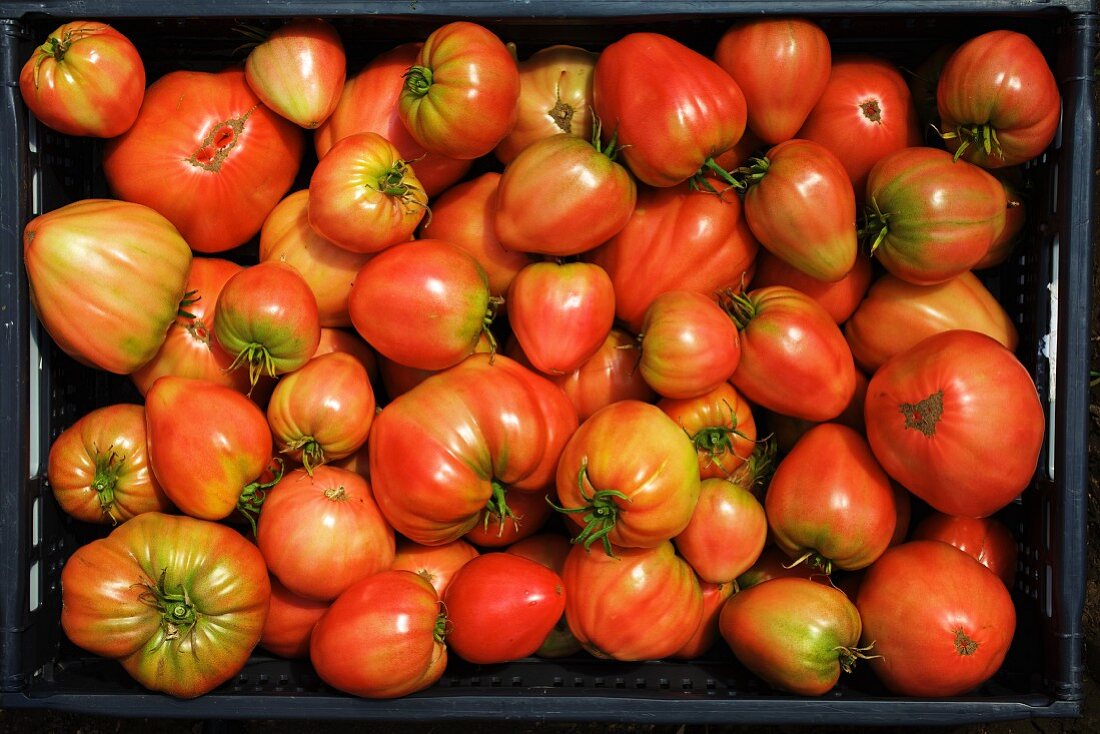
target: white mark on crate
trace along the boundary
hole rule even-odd
[[[40,573],[40,563],[36,559],[31,566],[29,576],[28,594],[29,600],[29,611],[33,613],[41,604]]]

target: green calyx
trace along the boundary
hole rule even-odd
[[[757,314],[757,305],[750,296],[743,292],[739,292],[732,288],[728,288],[718,294],[719,304],[733,320],[739,331],[743,331]]]
[[[238,498],[237,509],[248,521],[255,537],[257,531],[256,520],[265,499],[267,491],[282,479],[285,468],[284,461],[277,457],[273,461],[274,468],[272,481],[267,482],[255,481],[245,486]]]
[[[482,512],[483,528],[487,533],[492,520],[498,524],[497,537],[503,536],[506,522],[510,519],[518,532],[520,519],[516,516],[507,503],[506,495],[507,491],[503,485],[494,479],[491,483],[492,493]]]
[[[449,621],[446,615],[446,611],[442,601],[439,601],[440,611],[435,622],[433,633],[433,637],[436,643],[440,644],[444,644],[448,631]]]
[[[858,238],[862,241],[869,244],[869,251],[872,256],[883,243],[889,234],[889,225],[890,213],[882,211],[873,195],[864,212],[864,223],[858,232]]]
[[[689,188],[693,191],[703,191],[714,194],[720,197],[729,189],[744,190],[745,182],[741,180],[718,164],[713,157],[708,157],[700,168],[689,180]],[[712,176],[728,184],[726,188],[720,190],[715,187],[711,181]]]
[[[988,124],[974,124],[966,126],[961,125],[956,127],[954,131],[940,132],[940,137],[944,140],[958,140],[959,144],[953,155],[953,161],[957,162],[967,149],[973,146],[978,146],[987,157],[1004,158],[1003,150],[996,133],[996,129]]]
[[[615,528],[619,514],[623,511],[617,500],[630,502],[629,497],[620,491],[607,489],[594,491],[591,495],[586,490],[586,485],[590,487],[587,460],[583,460],[577,478],[578,491],[585,504],[581,507],[573,508],[566,508],[556,504],[547,497],[548,502],[556,511],[567,514],[585,513],[582,520],[586,527],[570,542],[574,544],[582,543],[587,552],[597,540],[601,542],[607,556],[614,556],[612,545],[608,536]]]
[[[838,654],[838,661],[842,670],[846,673],[852,673],[855,665],[858,660],[884,659],[883,655],[870,655],[866,654],[873,648],[875,642],[873,641],[867,645],[862,647],[856,646],[849,647],[839,646],[833,648]]]
[[[243,364],[247,363],[249,368],[250,390],[254,387],[262,375],[273,377],[277,376],[273,358],[265,345],[253,342],[245,346],[237,355],[226,371],[233,371]]]
[[[610,161],[615,161],[623,147],[618,144],[618,133],[617,129],[613,134],[609,142],[604,144],[602,138],[602,122],[600,118],[593,116],[593,129],[591,143],[598,153],[605,155]]]
[[[300,455],[300,459],[308,475],[312,477],[314,468],[325,463],[326,457],[322,446],[313,436],[303,436],[285,444],[281,451],[283,453]]]
[[[167,569],[162,569],[160,576],[155,584],[147,583],[138,584],[145,590],[139,595],[140,601],[161,612],[161,628],[164,636],[161,642],[171,640],[180,640],[191,634],[200,616],[189,596],[187,589],[181,585],[172,590],[168,589],[166,583]]]
[[[118,525],[119,519],[115,513],[116,496],[115,497],[119,476],[124,466],[126,458],[115,452],[112,444],[104,453],[96,450],[95,461],[95,473],[89,488],[96,492],[103,514],[111,520],[112,525]]]
[[[183,297],[178,305],[177,312],[177,317],[192,321],[196,319],[196,316],[188,310],[192,306],[201,300],[201,295],[198,295],[198,290],[190,290],[185,292]]]
[[[832,570],[832,562],[814,550],[809,550],[801,556],[793,561],[789,564],[783,567],[789,569],[793,568],[801,564],[806,563],[810,568],[819,569],[824,575],[830,575]]]
[[[414,96],[419,98],[425,96],[428,92],[433,83],[433,74],[430,68],[423,66],[412,66],[404,73],[405,85],[405,90]]]

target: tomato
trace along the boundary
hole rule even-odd
[[[825,309],[837,324],[843,324],[859,306],[872,281],[872,266],[870,258],[858,253],[853,267],[844,277],[834,282],[824,282],[811,277],[764,249],[755,260],[755,270],[751,284],[755,289],[775,285],[785,285],[800,291],[809,296]]]
[[[747,461],[753,450],[757,434],[755,422],[749,405],[729,382],[722,382],[717,387],[698,397],[680,400],[663,398],[656,404],[683,429],[695,446],[701,478],[728,478]]]
[[[30,300],[43,326],[61,349],[80,362],[118,374],[130,374],[151,360],[160,348],[183,300],[192,254],[174,226],[156,212],[144,206],[110,200],[89,199],[76,202],[31,219],[23,233],[23,257],[28,279]]]
[[[315,131],[314,140],[317,157],[322,159],[335,142],[350,135],[365,132],[375,132],[387,139],[397,148],[403,160],[416,162],[417,176],[427,194],[432,196],[446,189],[465,175],[472,161],[451,158],[427,151],[414,140],[401,121],[398,111],[397,101],[404,84],[403,74],[414,62],[422,43],[405,43],[381,54],[368,63],[359,73],[346,80],[334,113]]]
[[[513,492],[508,499],[507,508],[503,511],[491,501],[481,511],[479,521],[463,536],[467,541],[484,548],[501,548],[528,537],[540,531],[552,513],[552,509],[548,501],[554,498],[543,492]]]
[[[800,695],[822,696],[835,686],[842,671],[850,672],[857,659],[865,656],[866,650],[858,647],[861,630],[860,613],[842,591],[801,578],[780,578],[744,589],[733,596],[722,610],[719,623],[721,634],[742,664],[774,687]]]
[[[587,550],[599,540],[610,555],[612,545],[652,548],[681,533],[691,520],[699,495],[700,480],[694,446],[679,426],[657,407],[636,401],[620,401],[597,411],[580,426],[566,444],[557,467],[556,486],[561,508],[582,532],[573,540]]]
[[[858,200],[862,200],[869,172],[877,161],[889,153],[908,147],[920,145],[921,135],[915,107],[904,78],[895,65],[884,59],[861,56],[846,56],[834,59],[825,90],[796,136],[819,143],[836,155],[848,173]]]
[[[271,598],[267,617],[264,625],[259,644],[274,654],[286,658],[307,658],[309,654],[309,642],[313,627],[328,608],[329,602],[309,599],[297,595],[289,591],[276,577],[270,576]]]
[[[702,581],[717,584],[731,582],[754,565],[763,550],[768,533],[768,523],[763,506],[747,489],[724,479],[711,478],[702,481],[698,503],[690,523],[674,540],[677,550],[691,565]]]
[[[724,583],[718,584],[701,581],[700,586],[703,599],[703,611],[702,620],[691,639],[670,657],[689,660],[698,658],[706,654],[714,645],[719,635],[719,621],[721,612],[726,602],[737,589],[734,583]]]
[[[406,695],[430,686],[442,676],[447,664],[447,649],[444,639],[447,621],[436,593],[429,582],[409,571],[386,571],[365,578],[352,586],[337,599],[316,624],[310,640],[310,659],[319,676],[328,684],[346,693],[369,698],[394,698]]]
[[[647,383],[659,394],[667,398],[687,399],[701,396],[715,389],[732,375],[740,359],[740,345],[737,327],[725,312],[708,296],[691,291],[675,290],[658,295],[647,309],[640,336],[642,354],[638,367]]]
[[[507,662],[532,655],[540,646],[564,612],[566,600],[562,578],[552,570],[536,562],[514,554],[498,552],[485,554],[471,560],[460,568],[448,586],[443,601],[449,620],[448,641],[449,649],[471,663],[484,664]]]
[[[378,359],[372,349],[356,334],[343,329],[328,328],[322,327],[320,340],[312,358],[335,352],[348,353],[364,366],[373,385],[379,377]]]
[[[792,577],[808,579],[827,585],[831,583],[829,576],[805,563],[793,564],[787,554],[774,545],[767,545],[756,562],[746,571],[736,578],[737,587],[742,590],[774,579]]]
[[[986,517],[1010,502],[1028,485],[1033,476],[1045,433],[1044,412],[1031,376],[1010,352],[990,337],[971,331],[955,330],[932,336],[886,362],[871,379],[865,410],[868,440],[877,459],[889,475],[940,512],[967,517]]]
[[[149,467],[146,439],[145,410],[140,405],[114,404],[93,410],[60,434],[50,447],[47,468],[47,476],[55,498],[66,513],[84,522],[117,524],[145,512],[168,512],[172,506]]]
[[[345,82],[346,60],[343,45],[335,28],[322,18],[291,20],[273,32],[252,49],[245,63],[246,81],[263,103],[285,118],[304,128],[314,129],[324,122],[336,107]]]
[[[929,336],[951,330],[964,329],[983,333],[993,338],[1010,350],[1015,350],[1018,340],[1016,326],[1003,307],[974,274],[966,272],[942,283],[931,285],[915,285],[887,273],[876,281],[844,327],[844,333],[856,361],[862,369],[872,373],[893,356],[907,350]]]
[[[849,403],[855,391],[856,382],[854,362],[839,327],[817,302],[800,292],[785,286],[772,286],[755,290],[734,298],[729,308],[741,331],[741,360],[731,379],[732,384],[747,398],[755,404],[782,414],[814,421],[829,420],[839,415]]]
[[[1004,189],[998,180],[979,167],[964,161],[955,162],[949,153],[938,149],[917,147],[907,149],[885,156],[871,169],[867,184],[867,196],[871,206],[864,229],[873,254],[889,272],[902,279],[918,285],[941,283],[969,270],[983,258],[1004,227],[1007,202]]]
[[[500,142],[493,152],[506,166],[525,148],[538,140],[561,133],[569,134],[584,140],[590,139],[592,134],[592,77],[598,55],[578,47],[565,45],[553,45],[536,50],[528,59],[518,63],[520,86],[516,121],[513,128]]]
[[[936,90],[937,105],[948,147],[959,157],[988,168],[996,168],[1023,163],[1037,156],[1053,141],[1061,115],[1061,101],[1057,82],[1041,51],[1028,36],[1014,31],[995,30],[973,38],[962,44],[945,62]]]
[[[1026,208],[1018,169],[1003,169],[996,170],[996,175],[1004,189],[1007,203],[1004,227],[981,260],[972,267],[976,270],[991,268],[1008,260],[1021,238],[1021,234],[1026,223]]]
[[[428,36],[413,65],[405,73],[405,83],[398,99],[398,112],[411,136],[427,150],[458,159],[474,159],[491,152],[512,128],[516,119],[519,94],[519,72],[514,58],[497,36],[483,26],[467,21],[457,21],[439,27]]]
[[[280,451],[303,464],[308,472],[324,462],[349,457],[366,442],[375,411],[375,397],[365,368],[355,357],[344,353],[332,353],[313,358],[301,368],[283,377],[276,385],[267,408],[267,419]]]
[[[314,231],[339,246],[356,253],[374,253],[400,242],[409,241],[427,210],[427,197],[412,167],[400,157],[399,151],[384,138],[376,133],[369,132],[350,135],[335,143],[315,169],[309,185],[308,221]]]
[[[664,189],[641,188],[634,213],[624,229],[607,243],[585,255],[584,259],[602,266],[611,278],[616,296],[616,315],[634,332],[639,331],[646,311],[658,294],[671,290],[691,290],[708,295],[727,288],[740,288],[749,278],[758,246],[742,215],[740,199],[731,193],[720,197],[704,191],[691,191],[687,185]]]
[[[638,179],[651,186],[664,187],[674,186],[709,169],[714,157],[735,145],[744,133],[747,115],[745,97],[737,84],[717,63],[663,34],[639,32],[626,35],[603,49],[596,64],[593,89],[594,110],[609,135],[616,137],[626,164]]]
[[[1016,615],[1012,599],[998,577],[967,554],[940,541],[915,540],[890,549],[865,572],[856,601],[864,626],[863,639],[875,641],[875,652],[882,656],[869,662],[872,668],[888,689],[902,695],[942,698],[963,694],[989,679],[1002,663],[1015,631]]]
[[[349,310],[356,329],[382,356],[409,367],[428,370],[440,370],[454,365],[472,353],[495,313],[485,273],[473,257],[445,241],[426,239],[397,245],[377,255],[364,265],[355,279],[349,299]]]
[[[755,18],[734,24],[722,35],[714,54],[715,61],[738,83],[746,98],[748,127],[765,142],[775,144],[793,138],[825,90],[828,81],[832,56],[828,38],[818,25],[806,19],[794,18]]]
[[[775,543],[792,559],[803,560],[829,574],[833,569],[856,570],[868,566],[883,553],[892,539],[897,519],[894,491],[886,474],[876,461],[865,439],[851,428],[837,424],[825,423],[810,429],[795,445],[778,466],[768,488],[765,503],[768,522]]]
[[[560,575],[563,573],[565,562],[572,548],[568,538],[554,533],[542,533],[525,538],[509,546],[504,552],[525,558],[540,564]],[[583,648],[570,630],[564,612],[534,654],[539,657],[558,658],[574,655]]]
[[[394,529],[421,545],[439,545],[459,538],[478,522],[481,511],[491,500],[501,517],[508,517],[507,500],[508,492],[543,492],[552,481],[562,448],[577,426],[574,409],[559,388],[506,357],[477,354],[446,371],[433,376],[390,402],[375,419],[370,438],[370,471],[377,502]]]
[[[775,413],[768,412],[761,415],[761,422],[770,432],[777,444],[777,448],[780,453],[787,453],[804,434],[820,422],[791,417]],[[864,411],[867,388],[870,379],[857,368],[856,373],[856,387],[851,400],[840,414],[830,421],[853,429],[860,433],[864,433]]]
[[[138,516],[117,527],[110,535],[77,548],[61,572],[61,625],[70,641],[93,654],[118,660],[129,674],[146,688],[189,699],[209,691],[238,674],[261,637],[270,595],[268,575],[260,552],[236,531],[216,523],[152,512]]]
[[[896,482],[891,481],[891,485],[894,492],[895,504],[897,511],[895,529],[894,533],[889,544],[892,547],[901,543],[907,539],[912,516],[912,508],[911,495],[906,489]]]
[[[461,539],[437,546],[424,546],[400,537],[397,542],[394,560],[392,566],[393,570],[404,570],[416,573],[431,583],[441,598],[454,575],[463,565],[479,555],[478,549]]]
[[[301,130],[261,104],[246,82],[244,71],[238,68],[215,73],[176,71],[164,75],[147,89],[137,120],[127,132],[107,143],[103,165],[108,184],[118,198],[150,206],[172,222],[194,251],[208,253],[223,252],[245,243],[259,231],[265,218],[292,185],[298,170],[303,144]]]
[[[317,303],[319,321],[322,327],[343,327],[351,325],[347,302],[355,276],[369,258],[367,254],[353,252],[338,246],[316,233],[309,224],[308,213],[309,190],[301,190],[286,197],[274,208],[265,221],[260,233],[259,258],[261,262],[277,261],[290,265],[301,275],[313,293]]]
[[[271,572],[293,593],[306,598],[326,601],[334,599],[357,581],[390,568],[393,562],[395,545],[393,532],[379,511],[372,496],[370,485],[358,474],[326,466],[317,466],[310,475],[303,468],[288,472],[268,492],[257,525],[257,544]]]
[[[845,170],[836,156],[823,146],[812,141],[791,139],[771,148],[765,157],[753,159],[747,176],[744,204],[745,217],[752,232],[765,249],[815,279],[828,282],[839,281],[853,269],[857,255],[855,195]]]
[[[164,492],[182,512],[201,519],[220,520],[239,508],[247,515],[256,511],[263,498],[261,476],[272,462],[272,441],[266,418],[260,408],[242,394],[229,388],[200,380],[165,375],[157,380],[146,396],[147,446],[151,467]]]
[[[108,138],[120,135],[130,128],[137,116],[145,93],[145,70],[137,49],[125,36],[107,24],[89,21],[75,21],[59,26],[23,65],[19,78],[19,88],[25,104],[43,124],[64,134]]]
[[[1018,553],[1017,543],[1008,527],[993,517],[975,519],[951,516],[940,513],[933,513],[920,522],[913,532],[912,540],[938,540],[947,543],[972,556],[1000,578],[1010,592],[1015,578]]]
[[[431,376],[444,370],[428,370],[415,368],[403,365],[383,356],[379,358],[379,368],[381,380],[385,389],[387,397],[391,400],[408,391]],[[483,331],[474,350],[473,354],[495,354],[495,338],[491,341],[489,331]]]

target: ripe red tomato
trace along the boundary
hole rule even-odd
[[[315,624],[329,607],[329,602],[309,599],[297,595],[289,591],[276,577],[270,576],[271,600],[259,644],[274,654],[286,658],[308,658],[310,637]]]
[[[804,434],[820,422],[801,419],[770,412],[761,415],[761,422],[770,432],[776,443],[778,452],[786,454]],[[869,378],[857,368],[856,373],[856,387],[851,400],[842,412],[831,421],[851,428],[862,434],[865,428],[864,419],[864,408]]]
[[[916,540],[891,548],[865,572],[856,601],[863,624],[863,639],[875,641],[875,653],[883,657],[870,660],[871,667],[888,689],[902,695],[942,698],[963,694],[989,679],[999,669],[1015,632],[1016,614],[1011,597],[997,576],[967,554],[941,541]]]
[[[851,270],[839,280],[831,283],[818,280],[809,276],[764,249],[755,260],[755,271],[751,282],[752,288],[761,288],[774,285],[785,285],[805,293],[819,303],[830,315],[837,324],[842,324],[855,312],[871,284],[872,274],[871,258],[859,253]]]
[[[987,335],[957,329],[932,336],[886,362],[871,379],[865,409],[868,440],[876,458],[889,475],[940,512],[967,517],[986,517],[1007,504],[1027,486],[1033,476],[1045,433],[1045,415],[1030,374],[1010,352]]]
[[[691,565],[702,581],[718,584],[732,582],[756,563],[764,547],[768,534],[768,519],[763,506],[747,489],[725,479],[714,478],[702,480],[698,502],[689,525],[674,539],[677,550]]]
[[[746,98],[748,127],[764,142],[774,144],[793,138],[806,119],[826,88],[832,58],[829,40],[819,26],[809,20],[797,18],[755,18],[734,24],[722,35],[714,54],[715,61],[738,83]]]
[[[993,517],[975,519],[951,516],[936,512],[926,517],[914,530],[912,540],[938,540],[947,543],[972,556],[999,577],[1007,589],[1012,589],[1016,571],[1018,552],[1017,542],[1008,527]]]
[[[508,496],[506,509],[498,507],[492,499],[481,512],[478,522],[463,536],[465,540],[483,548],[502,548],[539,532],[553,512],[552,508],[548,501],[555,498],[544,492],[513,492]]]
[[[334,602],[314,627],[310,642],[310,660],[322,680],[341,691],[368,698],[394,698],[406,695],[430,686],[442,676],[447,664],[447,648],[444,642],[447,620],[436,593],[428,581],[409,571],[387,571],[367,577],[353,585]]]
[[[337,105],[345,82],[346,58],[340,36],[331,24],[320,18],[293,19],[273,32],[251,50],[245,64],[246,78],[249,85],[263,103],[285,118],[304,128],[313,129],[325,121]]]
[[[64,134],[108,138],[123,134],[135,121],[145,93],[145,70],[138,51],[126,37],[107,24],[90,21],[74,21],[60,26],[35,51],[22,68],[19,79],[20,92],[26,105],[43,124]]]
[[[497,552],[482,555],[469,561],[455,574],[443,598],[449,622],[447,637],[449,649],[468,661],[479,664],[502,663],[530,656],[538,649],[559,620],[565,609],[566,600],[563,581],[553,570],[532,560],[510,553]]]
[[[740,343],[737,327],[727,314],[709,296],[686,290],[675,290],[663,293],[656,297],[647,310],[641,329],[641,359],[638,366],[643,378],[656,392],[666,398],[685,399],[699,397],[715,389],[732,375],[740,360]]]
[[[523,557],[545,566],[559,575],[563,573],[565,562],[572,548],[570,541],[564,536],[552,533],[544,533],[528,537],[509,546],[504,552]],[[578,653],[582,648],[579,642],[569,628],[564,612],[535,653],[538,657],[555,658],[566,657]]]
[[[206,253],[223,252],[245,243],[259,231],[265,218],[292,185],[298,170],[303,145],[302,130],[263,105],[246,83],[244,71],[238,68],[215,73],[176,71],[164,75],[147,89],[138,118],[125,134],[107,143],[103,165],[108,184],[118,198],[151,206],[173,223],[193,250]]]
[[[512,128],[516,119],[519,94],[519,74],[515,59],[497,36],[483,26],[467,21],[457,21],[439,27],[428,36],[413,65],[404,73],[405,83],[398,100],[399,115],[413,138],[427,150],[458,159],[474,159],[491,152]]]
[[[717,584],[701,581],[700,586],[703,599],[703,613],[702,620],[694,634],[685,645],[675,652],[671,657],[688,660],[699,658],[708,652],[714,645],[719,635],[719,622],[721,612],[726,602],[733,594],[737,588],[734,582]]]
[[[455,573],[466,563],[479,555],[478,549],[461,539],[437,546],[424,546],[400,537],[397,541],[395,556],[391,569],[410,571],[419,575],[432,584],[441,599]]]
[[[322,327],[317,349],[313,354],[313,358],[334,352],[349,354],[363,365],[373,386],[377,384],[380,377],[378,359],[374,352],[358,334],[346,330]]]
[[[1028,36],[1014,31],[995,30],[976,37],[962,44],[948,59],[943,68],[936,91],[937,106],[948,147],[958,156],[987,168],[997,168],[1025,162],[1039,155],[1054,139],[1061,113],[1061,101],[1057,82],[1041,51]]]
[[[379,359],[379,372],[386,396],[391,400],[408,391],[428,378],[444,370],[427,370],[410,367],[396,362],[381,355]],[[483,331],[474,350],[473,354],[495,354],[495,339],[490,342],[490,331]]]

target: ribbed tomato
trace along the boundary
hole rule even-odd
[[[680,400],[664,398],[656,404],[682,427],[696,448],[701,478],[731,478],[738,469],[748,461],[755,448],[757,429],[750,406],[730,383],[724,382],[712,390],[698,397]]]

